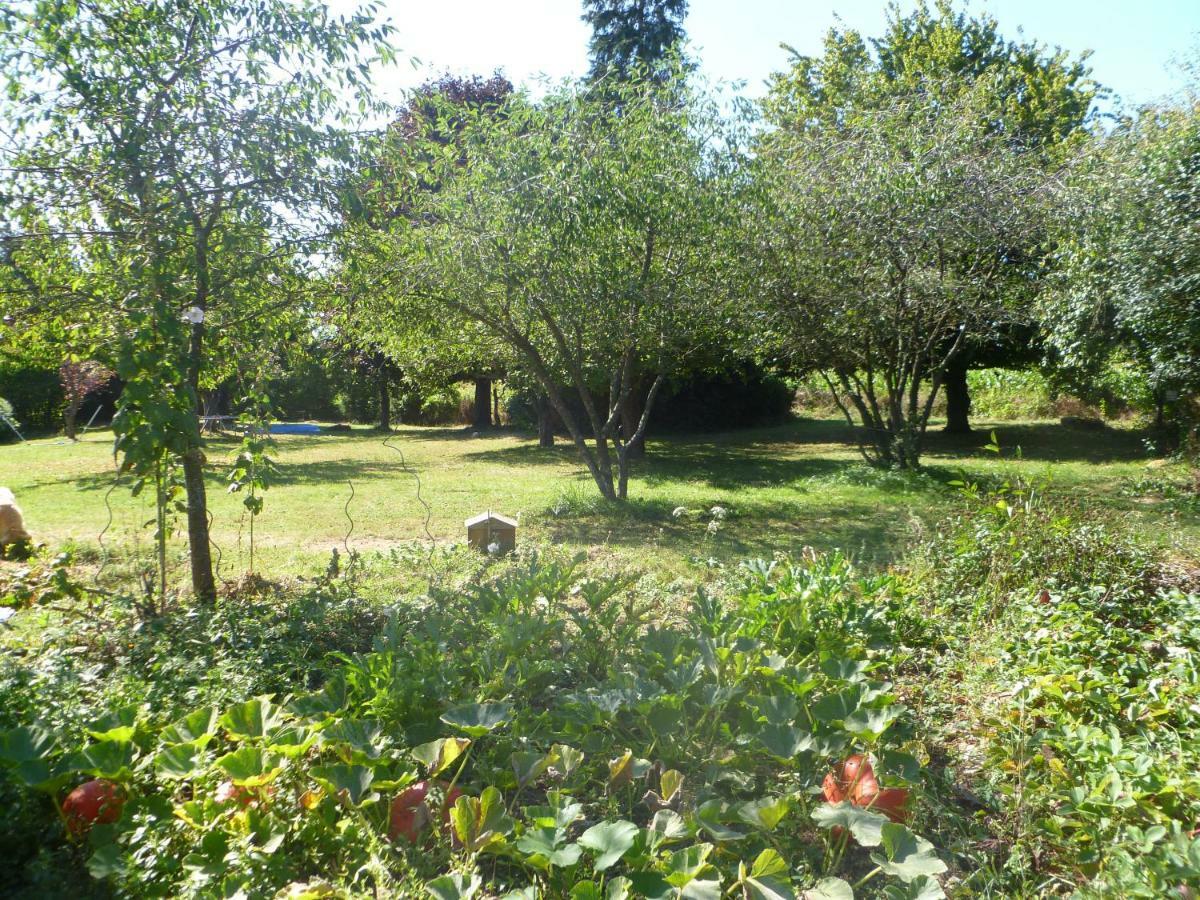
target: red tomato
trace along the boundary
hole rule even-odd
[[[846,800],[846,795],[834,773],[830,772],[825,777],[823,783],[823,795],[826,801],[830,803],[838,803]]]
[[[96,779],[78,786],[67,796],[62,805],[62,810],[66,820],[69,832],[76,837],[86,834],[93,824],[98,823],[110,824],[118,820],[126,799],[124,791],[120,786],[106,779]]]
[[[427,799],[432,784],[427,781],[420,781],[411,785],[395,797],[391,804],[389,818],[389,838],[394,841],[403,836],[411,843],[416,843],[418,834],[428,826],[434,818]],[[434,783],[444,794],[441,810],[441,817],[443,824],[448,824],[450,819],[450,808],[462,794],[461,790],[439,781]]]

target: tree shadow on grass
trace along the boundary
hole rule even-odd
[[[404,470],[397,457],[397,461],[329,460],[280,464],[269,480],[271,486],[345,483],[348,479],[356,482],[391,479],[403,474]],[[108,490],[112,485],[115,477],[113,473],[72,476],[39,482],[41,484],[72,483],[81,491]],[[227,474],[224,467],[209,467],[205,472],[205,481],[209,490],[224,490],[228,485]],[[126,475],[121,478],[119,486],[130,486],[133,482],[133,476]]]
[[[1149,457],[1145,444],[1146,431],[1107,428],[1092,430],[1067,427],[1055,422],[1037,423],[985,423],[977,423],[973,434],[962,436],[945,434],[939,429],[930,429],[925,447],[926,455],[960,459],[990,457],[983,449],[989,442],[994,430],[1004,458],[1014,456],[1019,446],[1022,459],[1046,462],[1080,462],[1103,463],[1144,461]]]
[[[686,557],[715,558],[726,563],[752,557],[767,557],[776,552],[796,553],[808,545],[823,551],[839,549],[869,564],[884,564],[893,561],[912,536],[912,513],[906,509],[886,508],[877,503],[837,500],[814,515],[812,508],[793,502],[768,501],[740,504],[713,534],[707,530],[711,518],[704,509],[675,518],[672,505],[667,501],[634,499],[622,504],[599,500],[557,516],[551,511],[538,519],[539,530],[552,542],[620,547],[625,549],[666,550]]]

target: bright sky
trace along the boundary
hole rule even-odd
[[[498,67],[517,85],[543,73],[557,79],[586,72],[589,29],[580,19],[581,4],[574,0],[378,0],[397,30],[396,43],[405,55],[421,60],[420,68],[403,67],[384,76],[381,93],[399,98],[400,90],[441,72],[489,74]],[[1183,77],[1171,61],[1200,50],[1200,0],[969,0],[970,10],[992,12],[1007,36],[1022,30],[1024,36],[1077,53],[1091,49],[1094,76],[1132,105],[1152,100],[1182,87]],[[786,66],[787,54],[779,45],[785,42],[808,54],[818,52],[825,32],[838,20],[870,37],[881,33],[885,19],[885,0],[692,0],[685,28],[706,74],[715,80],[745,81],[747,94],[760,95],[765,77]],[[327,0],[335,12],[357,7],[356,0]],[[912,0],[901,0],[902,9],[911,9]]]

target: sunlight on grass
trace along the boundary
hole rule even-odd
[[[271,575],[315,572],[333,548],[373,551],[424,539],[426,511],[418,500],[416,474],[429,507],[429,532],[438,543],[462,540],[464,518],[488,508],[519,517],[521,541],[552,542],[605,554],[633,565],[684,572],[692,558],[728,560],[809,546],[842,549],[866,564],[886,564],[915,530],[928,527],[950,507],[951,491],[945,484],[964,470],[972,476],[1010,466],[1050,478],[1052,489],[1076,498],[1086,492],[1096,510],[1116,510],[1147,528],[1149,536],[1195,544],[1200,533],[1196,516],[1122,490],[1145,473],[1148,459],[1135,433],[1111,430],[1101,435],[1081,434],[1044,421],[997,425],[1004,459],[981,452],[990,425],[965,440],[932,435],[926,470],[918,475],[873,470],[861,463],[848,428],[834,419],[810,419],[777,427],[697,437],[677,436],[651,441],[649,458],[636,468],[628,504],[604,503],[568,445],[545,450],[526,437],[502,431],[476,437],[461,429],[404,427],[386,447],[381,435],[364,429],[318,437],[281,436],[271,454],[279,467],[255,527],[257,568]],[[151,553],[149,499],[131,497],[126,483],[114,487],[110,435],[93,432],[77,445],[53,438],[0,448],[0,483],[14,489],[38,540],[53,548],[68,542],[95,548],[113,510],[103,546],[137,554]],[[208,447],[213,537],[222,557],[222,572],[227,578],[248,566],[249,524],[238,495],[227,493],[224,472],[237,447],[232,439],[216,439]],[[729,510],[726,518],[711,530],[707,513],[715,505]],[[180,534],[175,541],[177,557],[184,550]],[[1023,457],[1010,458],[1018,445]]]

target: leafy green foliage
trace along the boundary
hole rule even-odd
[[[401,337],[422,329],[485,337],[537,382],[565,426],[603,496],[625,500],[629,473],[628,447],[647,422],[644,413],[634,430],[621,428],[621,411],[642,376],[651,385],[643,413],[651,408],[664,379],[683,370],[712,334],[726,331],[719,309],[727,290],[711,249],[728,212],[735,156],[715,99],[675,78],[669,84],[643,79],[616,84],[602,97],[580,85],[558,86],[537,103],[515,93],[497,109],[474,109],[438,96],[438,116],[422,116],[418,131],[397,147],[393,169],[420,184],[437,184],[438,190],[411,190],[409,208],[386,235],[369,226],[354,234],[347,251],[365,257],[357,262],[378,283],[366,315]],[[446,146],[443,122],[455,122],[455,143]]]
[[[761,899],[791,897],[842,865],[845,848],[822,863],[826,832],[795,825],[832,808],[812,798],[824,770],[853,749],[902,747],[908,738],[905,715],[870,656],[879,624],[839,625],[818,615],[798,615],[824,578],[857,593],[865,623],[891,621],[889,580],[861,587],[843,560],[757,566],[727,605],[701,593],[680,625],[642,624],[640,608],[625,597],[631,580],[582,575],[577,561],[536,560],[396,609],[370,649],[333,657],[322,686],[308,693],[230,699],[163,718],[155,707],[120,705],[79,729],[24,725],[2,732],[0,765],[22,784],[54,796],[83,775],[116,778],[131,794],[120,820],[90,838],[89,870],[124,892],[187,895],[234,891],[269,893],[303,882],[315,863],[333,883],[351,891],[423,889],[439,897],[524,888],[545,896],[714,897],[734,886]],[[877,876],[906,882],[936,865],[927,845],[902,828],[889,843],[862,841],[885,855]],[[772,727],[808,735],[784,756],[759,736]],[[879,771],[898,784],[917,776],[880,758]],[[786,627],[770,628],[768,603]]]
[[[59,357],[120,341],[118,372],[125,384],[115,428],[123,470],[155,485],[160,594],[166,594],[165,545],[171,511],[187,511],[193,591],[211,602],[215,599],[200,433],[200,390],[297,326],[296,281],[327,219],[328,189],[337,166],[349,154],[349,136],[338,125],[349,113],[344,95],[329,88],[335,82],[363,100],[364,73],[377,54],[389,59],[388,30],[366,13],[333,18],[319,4],[258,0],[223,0],[207,3],[96,0],[52,6],[26,0],[7,8],[0,36],[0,66],[6,89],[0,102],[12,127],[15,156],[5,175],[8,189],[22,201],[5,210],[6,274],[23,286],[14,305],[52,344],[63,331],[93,346],[62,346]]]
[[[1048,338],[1067,383],[1087,383],[1109,364],[1132,363],[1146,379],[1159,413],[1179,421],[1188,417],[1187,400],[1200,390],[1200,362],[1194,341],[1200,327],[1191,300],[1200,268],[1200,244],[1196,237],[1200,211],[1200,107],[1193,95],[1172,103],[1146,109],[1098,142],[1072,174],[1070,203],[1060,221],[1060,262],[1055,291],[1043,304]]]

